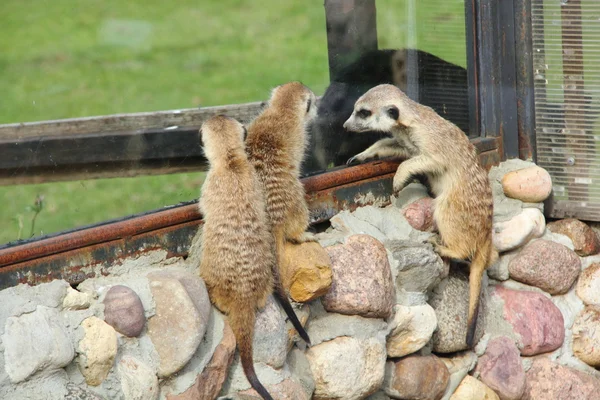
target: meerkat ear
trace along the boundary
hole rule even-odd
[[[310,113],[309,112],[311,108],[312,99],[309,97],[307,102],[307,106],[306,113]]]
[[[398,120],[399,116],[399,111],[397,107],[396,106],[392,106],[387,109],[387,113],[389,117],[396,121]]]

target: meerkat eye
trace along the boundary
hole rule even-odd
[[[395,106],[391,106],[387,111],[388,116],[394,120],[397,120],[399,117],[399,111],[397,107]]]
[[[310,111],[312,100],[313,99],[309,98],[307,103],[307,107],[306,112],[307,113]]]
[[[356,113],[359,118],[365,119],[369,117],[373,113],[369,110],[365,109],[361,109]]]

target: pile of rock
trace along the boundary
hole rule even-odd
[[[465,344],[468,295],[468,266],[444,263],[426,241],[434,232],[432,200],[421,185],[409,184],[388,207],[361,207],[352,212],[344,211],[332,218],[330,229],[317,235],[319,242],[287,246],[282,279],[313,342],[307,349],[272,298],[257,316],[253,355],[259,378],[276,399],[593,399],[600,388],[600,308],[600,243],[595,232],[587,224],[571,219],[545,223],[542,203],[551,192],[551,179],[543,169],[521,160],[511,160],[489,171],[495,198],[494,242],[502,255],[484,280],[475,350]],[[86,280],[73,290],[64,280],[32,287],[24,285],[0,291],[0,398],[175,400],[227,398],[255,398],[239,364],[235,340],[225,318],[211,305],[205,287],[196,271],[199,257],[197,237],[188,260],[168,257],[165,251],[155,251],[110,267],[110,275]]]

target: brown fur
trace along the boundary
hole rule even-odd
[[[436,250],[442,257],[471,261],[467,340],[468,345],[473,346],[481,288],[481,281],[484,270],[496,261],[498,254],[492,243],[493,197],[487,173],[480,165],[476,150],[467,137],[457,126],[438,115],[431,108],[412,101],[403,92],[393,85],[380,85],[370,90],[357,100],[353,114],[344,125],[347,130],[356,131],[378,130],[393,133],[393,138],[383,139],[353,158],[359,161],[374,157],[387,157],[391,156],[407,158],[398,168],[393,181],[394,192],[399,192],[414,175],[426,174],[436,198],[434,216],[441,238],[441,243],[436,243]]]
[[[306,130],[307,123],[316,115],[316,98],[311,90],[299,82],[290,82],[274,89],[268,104],[261,114],[248,126],[248,134],[246,140],[246,149],[249,159],[256,171],[265,193],[267,214],[275,240],[278,264],[281,265],[285,240],[296,243],[314,240],[313,236],[306,232],[309,225],[309,214],[303,186],[299,180],[300,168],[308,141]],[[287,299],[279,279],[280,272],[278,268],[274,273],[276,284],[275,291]],[[308,343],[308,336],[294,322],[294,326]],[[288,313],[293,322],[293,317]]]
[[[273,288],[272,269],[276,262],[273,250],[273,238],[268,228],[264,197],[257,177],[245,153],[243,140],[244,128],[239,122],[224,116],[216,116],[203,123],[201,132],[205,153],[210,165],[202,190],[199,205],[204,221],[201,246],[202,250],[200,273],[206,284],[211,300],[219,310],[226,314],[237,341],[241,362],[247,378],[253,388],[266,399],[273,399],[257,378],[253,364],[253,336],[256,310],[265,306],[266,301]]]

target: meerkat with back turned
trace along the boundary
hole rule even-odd
[[[496,261],[498,254],[492,243],[493,197],[487,173],[480,164],[476,150],[467,137],[457,126],[442,117],[430,108],[413,101],[394,85],[375,86],[356,101],[352,116],[343,125],[349,131],[359,132],[376,130],[391,133],[393,137],[382,139],[348,161],[363,161],[376,157],[397,157],[406,159],[399,167],[393,179],[394,192],[400,191],[414,175],[426,174],[435,198],[434,219],[441,237],[441,243],[434,242],[436,251],[444,258],[470,261],[468,323],[466,341],[469,346],[473,346],[478,313],[482,277],[485,269]]]
[[[290,82],[273,89],[270,99],[265,109],[248,127],[248,134],[246,140],[246,149],[249,159],[256,171],[265,193],[267,214],[275,240],[279,267],[283,259],[283,250],[286,241],[298,244],[307,241],[315,241],[314,236],[306,231],[309,225],[309,213],[306,201],[304,188],[299,179],[301,166],[308,143],[307,124],[316,117],[316,98],[313,92],[300,82]],[[279,291],[280,296],[287,296],[283,290],[277,273],[275,292]],[[301,331],[295,326],[296,330]]]
[[[264,307],[273,287],[272,269],[275,264],[274,244],[267,220],[264,197],[254,170],[244,150],[244,141],[245,128],[236,120],[223,116],[216,116],[205,122],[200,130],[204,152],[209,162],[210,167],[203,184],[199,205],[204,221],[201,243],[202,251],[200,274],[205,282],[211,300],[219,310],[226,314],[236,338],[243,370],[250,384],[264,399],[273,400],[257,377],[253,365],[253,333],[257,310]]]

